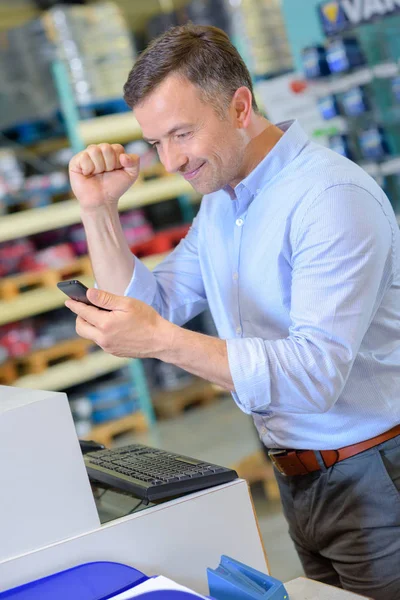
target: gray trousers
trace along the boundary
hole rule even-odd
[[[300,558],[307,577],[379,600],[400,600],[400,435],[393,439],[326,469],[303,476],[287,477],[276,472],[285,516],[289,524],[289,532]]]

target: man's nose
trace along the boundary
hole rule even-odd
[[[167,172],[171,173],[175,173],[182,169],[188,162],[186,155],[181,152],[177,151],[170,147],[168,150],[164,151],[160,159],[163,165]]]

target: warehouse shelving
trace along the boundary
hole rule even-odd
[[[34,234],[74,224],[80,222],[80,209],[77,200],[71,199],[40,208],[31,209],[7,215],[2,215],[0,222],[0,242],[8,241],[16,238]],[[119,207],[121,211],[144,206],[177,197],[183,194],[187,194],[194,198],[191,186],[180,176],[173,175],[141,183],[137,183],[120,198]]]
[[[58,391],[90,380],[121,368],[129,364],[130,359],[126,358],[121,358],[110,355],[101,350],[96,350],[84,358],[77,360],[70,360],[58,365],[52,366],[42,373],[23,376],[15,381],[13,385],[17,387]]]
[[[61,364],[50,366],[43,373],[25,375],[12,384],[21,387],[60,390],[85,382],[127,365],[138,394],[141,409],[150,423],[155,420],[141,360],[122,359],[111,356],[99,349],[78,360],[69,360]],[[61,61],[55,60],[52,66],[54,78],[58,92],[68,138],[73,151],[77,152],[90,144],[103,142],[114,143],[125,143],[141,138],[141,130],[131,111],[82,120],[74,101],[65,67]],[[68,226],[80,222],[80,205],[74,198],[47,206],[2,216],[0,223],[0,242],[6,242],[14,239]],[[143,182],[138,181],[120,200],[118,209],[122,211],[176,198],[180,201],[184,221],[191,221],[192,215],[191,202],[197,198],[190,185],[182,177],[171,175]],[[0,325],[13,322],[63,306],[64,298],[58,290],[50,285],[22,293],[11,301],[0,301]],[[145,264],[151,268],[162,259],[161,254],[144,259]],[[79,277],[87,285],[91,285],[92,281],[90,275]],[[46,142],[37,144],[39,153],[46,150]],[[56,146],[65,143],[58,140]]]
[[[399,65],[392,61],[378,64],[370,67],[363,67],[358,69],[353,72],[346,74],[342,74],[339,76],[332,76],[309,82],[310,89],[315,92],[317,96],[326,96],[330,94],[335,94],[343,92],[353,87],[358,86],[365,85],[372,82],[374,78],[379,79],[383,79],[393,77],[399,74]]]
[[[130,111],[121,113],[97,117],[93,119],[83,120],[79,122],[78,127],[79,134],[82,140],[85,145],[102,143],[105,139],[109,143],[124,143],[140,138],[142,134],[139,124]]]
[[[34,389],[41,389],[59,391],[78,384],[84,383],[117,370],[125,366],[129,366],[132,376],[135,380],[141,397],[142,410],[146,417],[147,421],[151,422],[154,417],[144,377],[141,361],[127,358],[121,358],[108,354],[101,350],[96,350],[80,360],[70,360],[48,368],[43,373],[25,375],[13,382],[13,386]],[[2,324],[63,306],[64,302],[64,297],[58,289],[52,290],[44,288],[23,294],[21,299],[0,303],[0,319]],[[168,253],[149,256],[143,262],[149,269],[153,269]],[[83,283],[91,285],[90,278],[81,278]]]
[[[62,307],[66,298],[57,288],[41,287],[41,288],[25,292],[9,301],[4,300],[0,301],[0,325],[2,325],[13,322],[36,315]],[[148,257],[143,260],[144,264],[151,270],[164,259],[167,254],[157,254]],[[80,281],[88,286],[93,285],[93,279],[87,276],[81,276]]]
[[[52,62],[52,71],[59,98],[68,137],[74,152],[78,152],[85,148],[89,143],[109,142],[125,142],[140,138],[142,133],[139,126],[131,112],[115,114],[107,117],[99,117],[89,120],[81,120],[74,98],[65,65],[57,59]],[[140,406],[150,424],[156,420],[141,360],[134,360],[129,363],[133,383],[137,390]],[[184,181],[175,179],[175,183],[178,187],[174,189],[174,194],[168,195],[168,199],[174,196],[179,198],[182,215],[185,222],[191,221],[193,214],[191,203],[193,195],[188,193],[191,188],[187,185],[183,188]],[[164,177],[154,184],[158,184],[157,195],[151,196],[153,203],[166,198],[163,194],[163,190],[172,189],[172,184],[169,177]],[[145,200],[142,196],[141,203],[134,206],[143,206]],[[124,205],[124,200],[121,198],[121,209]],[[133,195],[135,188],[127,193]]]

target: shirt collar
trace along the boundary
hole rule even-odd
[[[241,204],[249,205],[252,200],[271,180],[278,173],[295,159],[309,141],[308,137],[296,119],[276,124],[284,133],[284,134],[277,143],[249,175],[233,189],[228,185],[224,189],[232,199],[238,199]]]

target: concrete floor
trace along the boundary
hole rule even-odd
[[[259,441],[251,418],[241,412],[230,397],[219,400],[213,405],[188,411],[178,418],[158,422],[150,432],[144,434],[124,436],[118,440],[118,446],[134,442],[138,442],[176,452],[218,464],[229,466],[259,449]],[[269,563],[271,575],[286,582],[302,575],[303,571],[292,542],[287,532],[287,527],[279,501],[268,501],[263,493],[262,486],[254,485],[252,491],[256,511]]]

